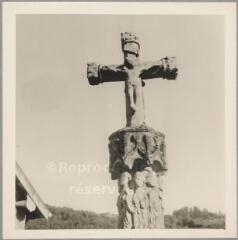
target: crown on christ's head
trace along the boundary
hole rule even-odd
[[[123,32],[125,33],[121,33],[121,37],[122,51],[134,54],[138,56],[139,55],[140,45],[139,39],[137,35],[135,33],[131,32]]]

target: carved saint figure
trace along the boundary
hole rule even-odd
[[[139,172],[139,171],[135,173],[134,178],[134,184],[135,190],[133,198],[133,203],[135,207],[134,218],[134,225],[136,229],[141,228],[147,228],[148,218],[148,200],[146,191],[145,186],[145,177],[142,172]]]
[[[158,186],[158,182],[157,175],[154,171],[152,171],[148,174],[147,181],[147,187],[148,185],[147,195],[149,200],[148,217],[148,228],[157,228],[161,225],[160,220],[160,216],[162,213],[162,202],[160,198],[160,190]]]
[[[123,172],[120,177],[118,184],[119,184],[119,191],[120,193],[117,200],[117,204],[119,215],[118,228],[121,229],[129,229],[134,228],[133,214],[134,212],[134,206],[132,205],[133,191],[129,186],[129,183],[131,180],[132,179],[130,173],[126,172]]]

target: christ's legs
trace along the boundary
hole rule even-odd
[[[129,87],[128,85],[128,89],[129,101],[130,108],[135,112],[137,109],[134,99],[134,86],[130,85]]]
[[[127,126],[141,126],[144,122],[144,105],[142,87],[141,79],[139,78],[135,78],[135,76],[129,76],[126,81],[125,84],[126,105],[127,122]]]
[[[140,115],[140,118],[143,118],[144,121],[144,103],[143,94],[142,85],[141,81],[137,81],[139,82],[134,86],[134,100],[136,107],[137,110],[139,115]]]

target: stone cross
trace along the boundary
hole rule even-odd
[[[98,65],[95,63],[88,63],[87,74],[90,85],[96,85],[100,83],[108,82],[125,81],[126,108],[126,112],[127,126],[137,127],[144,124],[145,118],[144,103],[142,87],[145,85],[144,80],[155,78],[160,78],[170,80],[176,79],[177,74],[177,70],[175,61],[175,57],[167,57],[163,58],[158,61],[141,63],[139,60],[140,46],[139,38],[134,34],[129,32],[121,33],[121,38],[122,50],[124,54],[124,64],[120,65],[107,65],[109,66]]]
[[[166,57],[154,62],[141,63],[139,60],[140,44],[138,37],[132,33],[126,32],[121,34],[121,38],[122,50],[124,54],[124,64],[104,66],[93,63],[88,63],[87,75],[90,85],[97,85],[101,83],[108,82],[125,81],[126,111],[127,126],[111,134],[109,138],[109,149],[110,157],[109,170],[112,180],[118,180],[119,194],[117,201],[118,213],[118,228],[130,229],[137,228],[164,228],[164,213],[163,196],[162,177],[167,170],[165,138],[164,134],[153,129],[145,125],[144,101],[142,88],[145,84],[145,80],[153,78],[160,78],[170,80],[176,79],[177,74],[177,70],[174,57]]]

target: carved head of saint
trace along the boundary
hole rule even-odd
[[[145,177],[143,173],[138,171],[138,172],[135,173],[134,178],[134,183],[136,188],[141,187],[143,187],[145,184]]]
[[[119,185],[122,186],[128,186],[130,181],[131,181],[132,178],[130,173],[128,172],[123,172],[120,177],[119,180]]]
[[[149,187],[157,187],[158,185],[158,180],[157,175],[154,171],[150,173],[147,178],[147,182],[146,182]]]
[[[158,186],[158,184],[157,173],[154,171],[153,171],[152,167],[146,167],[143,171],[142,173],[144,174],[145,178],[146,185],[150,187],[154,187]]]

